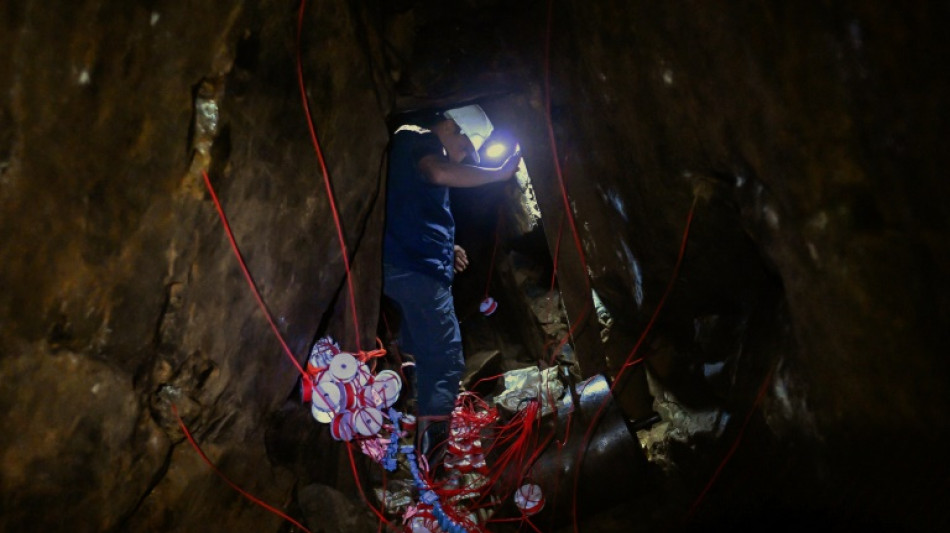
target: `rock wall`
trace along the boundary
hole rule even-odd
[[[4,56],[0,61],[0,232],[4,244],[0,253],[0,375],[2,379],[2,530],[170,530],[174,529],[275,530],[280,520],[242,500],[215,477],[185,441],[170,408],[173,403],[213,461],[244,488],[280,506],[290,500],[295,478],[268,463],[263,437],[268,416],[295,392],[296,372],[281,350],[245,282],[201,177],[207,169],[253,276],[291,350],[302,361],[319,329],[354,343],[344,291],[342,257],[297,87],[295,60],[296,6],[284,2],[144,3],[92,0],[66,3],[10,2],[1,11]],[[386,144],[386,87],[374,83],[373,47],[358,22],[367,14],[357,3],[319,1],[306,12],[301,50],[314,121],[323,146],[356,272],[362,338],[372,343],[378,310],[381,160]],[[335,447],[312,452],[329,456],[336,473]]]
[[[713,520],[755,523],[750,516],[773,517],[792,510],[831,521],[865,520],[927,530],[948,518],[932,505],[947,498],[947,460],[939,450],[948,425],[940,413],[948,406],[945,322],[948,214],[942,203],[948,188],[940,170],[948,162],[938,143],[947,135],[947,121],[940,111],[948,80],[936,67],[948,53],[940,38],[947,9],[923,2],[895,8],[851,2],[828,4],[739,3],[726,6],[701,2],[567,2],[555,10],[553,75],[565,170],[590,260],[594,285],[617,320],[614,330],[641,329],[668,281],[692,200],[698,202],[683,271],[658,325],[653,373],[691,409],[715,404],[734,415],[720,445],[706,446],[695,455],[710,457],[680,471],[697,478],[687,492],[696,495],[725,454],[769,369],[773,372],[760,413],[751,427],[765,435],[740,448],[746,455],[699,516]],[[711,375],[717,363],[725,363],[726,388]],[[643,302],[638,299],[638,275],[642,271]]]
[[[736,453],[686,526],[769,527],[794,516],[805,526],[869,524],[930,531],[945,525],[947,408],[948,228],[944,105],[947,7],[926,1],[897,6],[860,3],[539,1],[383,2],[320,0],[307,7],[300,48],[303,74],[354,265],[360,335],[365,345],[377,332],[383,160],[389,113],[479,99],[520,136],[552,248],[563,211],[545,123],[545,66],[551,67],[552,124],[589,271],[585,271],[568,233],[560,243],[560,285],[571,318],[591,304],[587,275],[614,321],[605,343],[591,312],[577,347],[584,367],[617,372],[658,303],[672,272],[690,207],[696,209],[681,273],[642,354],[651,357],[620,400],[629,416],[656,409],[664,418],[647,449],[656,467],[646,493],[586,529],[627,531],[632,520],[678,529],[699,493],[736,443]],[[298,494],[325,494],[324,484],[352,492],[339,450],[294,402],[296,377],[242,277],[201,176],[207,170],[264,299],[299,361],[316,335],[330,332],[355,348],[336,231],[301,105],[296,75],[297,4],[277,1],[205,3],[83,0],[57,3],[8,2],[0,11],[0,142],[0,387],[3,530],[271,530],[284,526],[223,486],[185,441],[170,407],[173,403],[212,460],[243,488],[298,515],[320,507],[316,497],[297,507]]]

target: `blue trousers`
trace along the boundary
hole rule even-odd
[[[402,318],[399,336],[402,350],[414,356],[416,381],[418,417],[448,417],[453,410],[458,393],[464,362],[459,324],[455,313],[451,285],[446,281],[406,269],[384,264],[384,294],[395,303]]]

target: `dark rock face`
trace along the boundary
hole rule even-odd
[[[853,524],[936,531],[950,520],[942,504],[950,497],[944,439],[948,432],[948,280],[947,140],[946,5],[922,2],[905,5],[664,2],[554,2],[549,35],[546,2],[353,2],[326,0],[307,5],[300,48],[303,74],[353,265],[360,338],[367,349],[377,331],[386,121],[391,113],[475,99],[521,138],[551,250],[557,246],[559,283],[569,318],[585,317],[575,339],[582,372],[617,372],[649,320],[671,276],[690,207],[696,205],[682,269],[641,354],[650,358],[627,376],[618,402],[632,419],[657,409],[666,423],[651,431],[655,474],[644,482],[648,495],[590,521],[582,530],[627,530],[631,521],[675,528],[789,526],[849,527]],[[207,170],[263,297],[298,361],[316,336],[329,332],[356,348],[340,248],[302,106],[295,72],[297,8],[285,2],[143,3],[85,0],[55,6],[33,1],[6,3],[0,14],[0,290],[1,530],[273,530],[281,523],[227,489],[184,440],[172,404],[217,466],[247,491],[310,521],[325,498],[358,501],[341,449],[294,404],[296,376],[247,288],[202,180]],[[479,323],[466,343],[486,353],[523,341],[518,357],[545,355],[547,339],[521,319],[504,319],[520,331],[492,331]],[[549,265],[545,252],[511,243],[503,248],[496,278],[513,295],[526,274],[518,264]],[[552,129],[587,265],[575,249],[564,211],[545,121],[545,64],[550,67]],[[472,311],[485,286],[460,278],[459,315]],[[682,519],[741,434],[734,456],[688,521]],[[603,339],[593,312],[587,279],[614,321]],[[341,513],[338,520],[358,529],[365,517]],[[502,310],[532,308],[532,301],[505,301]]]
[[[352,324],[344,324],[343,267],[318,163],[311,145],[297,87],[294,50],[296,12],[280,1],[248,6],[238,2],[201,7],[182,2],[160,5],[91,1],[56,7],[32,1],[3,7],[2,112],[0,222],[3,295],[0,301],[3,426],[3,530],[162,530],[201,527],[237,530],[274,528],[279,520],[255,509],[246,517],[247,503],[214,477],[184,440],[170,407],[173,403],[212,459],[241,485],[270,502],[287,502],[294,480],[269,467],[262,440],[264,417],[293,393],[296,378],[243,279],[202,180],[201,170],[209,172],[251,271],[290,348],[302,359],[322,320],[332,324],[336,334],[352,342]],[[359,279],[359,311],[369,317],[361,337],[372,342],[378,303],[378,251],[382,214],[376,203],[381,189],[380,158],[387,138],[372,70],[343,68],[365,63],[371,51],[357,31],[360,11],[344,2],[322,2],[307,12],[302,48],[312,105]]]
[[[667,280],[691,199],[697,198],[696,218],[681,277],[656,334],[672,345],[666,386],[694,403],[715,401],[742,417],[770,366],[776,369],[761,413],[780,441],[748,452],[776,471],[775,477],[741,470],[722,493],[765,486],[759,497],[780,509],[789,502],[840,517],[867,511],[866,517],[926,528],[946,514],[915,509],[946,498],[947,461],[939,451],[948,426],[939,413],[948,405],[944,331],[946,244],[934,236],[946,234],[948,220],[934,200],[947,191],[938,171],[946,157],[936,141],[947,133],[946,120],[931,112],[947,86],[946,77],[932,71],[924,49],[947,55],[937,36],[947,10],[923,5],[891,13],[855,3],[836,7],[756,5],[730,12],[699,3],[631,6],[574,4],[555,19],[566,38],[556,42],[555,79],[568,89],[555,105],[586,111],[563,114],[565,171],[586,235],[594,285],[620,323],[641,324],[630,286],[629,263],[619,257],[632,255],[643,268],[646,312]],[[739,358],[732,388],[704,394],[703,363],[725,360],[728,369]],[[730,516],[728,506],[717,512],[713,493],[708,516]],[[898,489],[913,483],[935,488],[915,492]],[[782,482],[786,473],[802,484]],[[736,508],[751,513],[757,504]]]

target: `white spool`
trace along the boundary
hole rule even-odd
[[[326,411],[322,411],[318,409],[312,405],[311,410],[313,416],[317,421],[321,423],[328,424],[333,420],[333,413]]]
[[[497,310],[498,304],[493,298],[489,296],[484,299],[480,304],[479,309],[481,313],[485,316],[490,316]]]
[[[329,337],[323,337],[316,342],[312,348],[311,354],[308,363],[314,367],[327,367],[334,356],[340,352],[339,346]]]
[[[329,365],[329,371],[335,378],[342,382],[347,382],[353,379],[358,372],[360,363],[353,355],[347,352],[341,352],[334,356]]]
[[[514,495],[514,501],[516,505],[525,515],[529,516],[537,513],[544,507],[544,500],[541,488],[535,484],[525,484],[518,488]]]
[[[372,373],[368,366],[364,363],[360,362],[358,368],[354,381],[361,386],[367,386],[372,383],[374,378]]]
[[[353,411],[353,426],[356,432],[360,435],[368,437],[378,434],[382,427],[383,417],[382,412],[374,407],[361,407]]]
[[[372,397],[374,401],[378,402],[375,406],[381,409],[387,408],[393,405],[398,398],[402,384],[399,374],[391,370],[383,370],[376,375],[373,382],[370,386],[372,391]]]
[[[326,412],[340,412],[345,393],[342,384],[331,380],[322,380],[315,384],[312,399],[312,405],[314,409]]]

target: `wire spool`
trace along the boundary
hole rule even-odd
[[[334,356],[329,365],[329,372],[338,380],[342,382],[347,382],[353,379],[359,371],[360,362],[351,354],[347,352],[341,352]]]
[[[421,516],[417,515],[410,520],[410,529],[411,533],[437,533],[442,531],[436,520],[430,513],[425,516]]]
[[[535,484],[525,484],[518,488],[513,496],[515,504],[524,515],[529,516],[536,514],[542,509],[545,503],[541,487]]]
[[[488,296],[479,304],[479,310],[485,317],[490,316],[498,309],[498,304],[496,300],[489,296]]]
[[[367,437],[375,435],[382,429],[383,417],[382,412],[374,407],[364,406],[353,410],[352,423],[354,429],[357,434]]]
[[[332,359],[336,355],[341,351],[338,345],[330,337],[323,337],[316,342],[312,348],[310,357],[308,361],[308,371],[310,371],[311,367],[316,368],[327,367]]]
[[[315,419],[317,421],[321,423],[328,424],[332,422],[334,416],[332,412],[326,411],[322,411],[318,409],[312,405],[311,410],[312,415]]]
[[[359,397],[361,396],[362,388],[354,381],[353,381],[342,384],[344,393],[341,403],[340,409],[353,410],[359,405]]]
[[[334,417],[330,425],[331,436],[336,440],[341,441],[349,441],[353,439],[355,431],[353,425],[353,416],[351,412],[345,411],[346,412],[339,413]]]
[[[357,372],[353,380],[356,383],[360,386],[367,386],[373,382],[374,377],[371,371],[365,363],[359,362]]]
[[[336,413],[341,411],[344,405],[346,393],[342,384],[332,380],[320,380],[314,387],[314,392],[312,396],[312,408],[320,411]]]
[[[376,406],[381,409],[391,407],[398,398],[401,390],[402,384],[399,374],[391,370],[383,370],[376,375],[370,385],[373,395],[379,398],[380,404]]]

